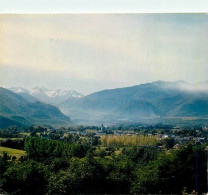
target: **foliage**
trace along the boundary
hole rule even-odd
[[[101,144],[105,146],[139,146],[143,145],[150,146],[154,145],[159,142],[159,141],[156,136],[148,136],[140,135],[142,136],[134,135],[129,136],[127,135],[120,135],[122,136],[115,135],[103,135],[101,138]]]
[[[45,194],[47,189],[46,188],[48,182],[48,178],[49,174],[46,167],[42,164],[34,161],[26,161],[26,162],[15,164],[7,169],[3,176],[2,183],[2,188],[6,190],[7,192],[15,194],[35,194],[33,195],[40,194]]]
[[[139,147],[134,147],[129,149],[127,148],[123,148],[122,153],[124,155],[130,160],[136,163],[141,164],[145,164],[149,162],[149,161],[153,161],[157,159],[158,156],[161,151],[160,151],[157,149],[149,147],[143,147],[137,148]]]
[[[105,157],[107,153],[106,154],[106,150],[102,149],[97,152],[97,156],[101,157],[99,158],[104,158]]]
[[[20,139],[11,140],[13,139],[6,139],[2,141],[0,141],[0,145],[4,147],[13,148],[23,150],[24,148],[24,140],[22,139],[18,140]]]
[[[25,141],[25,149],[29,158],[34,160],[43,161],[49,161],[55,158],[60,157],[73,157],[71,156],[83,157],[86,155],[88,148],[87,146],[78,144],[69,144],[64,142],[52,140],[48,140],[39,138],[31,137],[27,137]]]
[[[65,171],[61,171],[57,174],[50,177],[49,188],[48,194],[74,194],[83,193],[87,194],[92,193],[102,193],[105,188],[101,185],[106,182],[105,181],[105,175],[104,177],[105,172],[102,166],[95,160],[92,158],[86,157],[83,159],[72,159],[69,169]]]
[[[173,147],[175,143],[174,139],[172,138],[167,138],[162,140],[162,144],[165,148],[169,149],[173,148]]]
[[[12,194],[108,194],[127,194],[131,193],[136,194],[155,194],[159,193],[164,194],[173,194],[190,193],[195,190],[196,174],[196,160],[197,166],[198,193],[206,192],[207,180],[206,172],[207,154],[206,145],[200,145],[188,144],[178,149],[163,150],[155,146],[125,146],[121,147],[117,146],[103,147],[105,146],[94,147],[87,145],[66,143],[65,141],[48,140],[35,137],[28,137],[25,141],[25,148],[29,160],[26,158],[12,161],[10,156],[6,153],[3,153],[3,157],[0,157],[1,163],[1,188]],[[147,139],[148,137],[138,135],[139,139]],[[128,143],[128,138],[133,136],[127,136],[125,142]],[[119,154],[114,153],[119,149]],[[118,136],[120,139],[122,136]]]
[[[51,161],[49,165],[50,172],[51,171],[55,173],[57,173],[61,170],[66,170],[69,166],[70,162],[68,157],[64,158],[56,158]]]
[[[138,168],[136,172],[136,178],[133,182],[131,186],[131,193],[162,193],[167,194],[172,193],[177,194],[181,193],[184,188],[185,187],[189,193],[196,189],[195,183],[196,159],[196,154],[195,147],[191,145],[186,145],[188,146],[182,147],[178,150],[173,150],[169,153],[161,153],[155,161],[151,161],[145,166]],[[198,153],[197,157],[198,165],[198,193],[206,192],[206,186],[207,182],[206,173],[206,158],[207,154],[205,151],[204,146],[198,148]]]
[[[110,160],[107,171],[107,180],[109,183],[110,189],[110,193],[118,194],[121,193],[129,193],[130,189],[130,185],[132,181],[133,177],[132,171],[133,173],[134,171],[134,169],[133,162],[128,160],[125,156],[117,156],[119,157],[112,156],[114,157]]]

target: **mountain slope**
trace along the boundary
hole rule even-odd
[[[22,92],[17,94],[21,95],[25,100],[27,100],[29,102],[33,102],[40,101],[38,99],[28,93]]]
[[[54,106],[40,102],[36,101],[37,102],[30,102],[21,96],[13,92],[3,88],[0,88],[0,119],[1,117],[0,123],[1,121],[0,127],[4,127],[5,123],[12,124],[16,124],[19,126],[20,124],[24,124],[28,125],[32,124],[49,125],[62,125],[70,123],[70,118],[61,113],[59,109]]]
[[[190,90],[186,90],[183,88],[189,85],[182,81],[175,82],[171,82],[157,81],[158,82],[148,83],[130,87],[107,90],[100,91],[78,99],[73,100],[69,99],[65,101],[59,106],[62,111],[66,114],[70,113],[72,118],[82,121],[96,119],[96,121],[100,121],[107,120],[111,117],[112,120],[120,120],[126,118],[133,120],[140,120],[146,118],[152,118],[158,116],[207,116],[208,114],[207,106],[208,100],[207,92],[196,91]]]

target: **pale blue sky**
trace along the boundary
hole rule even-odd
[[[149,13],[162,13],[160,12],[166,13],[187,12],[191,13],[196,12],[208,12],[208,0],[43,0],[17,0],[19,1],[13,0],[0,0],[0,13],[61,13],[104,13]]]
[[[123,87],[158,80],[174,81],[179,80],[184,80],[195,84],[199,81],[207,80],[208,68],[208,41],[207,37],[208,29],[208,14],[87,14],[83,15],[77,14],[60,15],[52,14],[50,15],[1,15],[0,18],[0,59],[2,79],[2,85],[6,87],[11,86],[19,86],[27,88],[32,88],[36,86],[41,86],[51,88],[73,89],[84,94],[88,94],[101,89]]]

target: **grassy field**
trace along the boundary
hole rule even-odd
[[[23,132],[19,134],[22,134],[20,135],[30,136],[30,133]]]
[[[16,158],[20,158],[22,156],[26,156],[26,152],[24,150],[20,150],[11,148],[4,147],[0,147],[0,154],[2,157],[4,151],[5,153],[6,151],[9,156],[16,156]]]
[[[23,140],[23,138],[0,138],[0,141],[11,139],[9,140]]]
[[[118,155],[121,153],[124,147],[113,147],[115,150],[115,154]],[[109,147],[103,146],[99,146],[98,148],[97,146],[95,152],[97,153],[101,150],[105,150],[106,152],[106,148],[110,148]],[[108,155],[109,151],[107,151],[107,153],[106,157],[108,158],[109,156]]]

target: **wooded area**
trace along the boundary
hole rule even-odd
[[[36,137],[27,137],[24,142],[24,146],[27,156],[23,158],[11,160],[5,152],[1,158],[1,188],[12,194],[81,194],[126,194],[133,193],[142,194],[153,193],[172,194],[191,193],[197,190],[199,194],[207,192],[207,179],[206,170],[207,156],[206,145],[197,146],[196,152],[196,146],[190,143],[177,149],[172,149],[168,151],[164,151],[157,147],[122,147],[121,151],[118,155],[113,151],[113,147],[106,147],[106,151],[112,150],[110,154],[101,155],[96,152],[96,147],[87,145],[77,144],[70,144],[62,141],[48,140]],[[198,185],[196,190],[196,167],[197,169],[197,183]],[[149,137],[150,141],[154,138]]]

